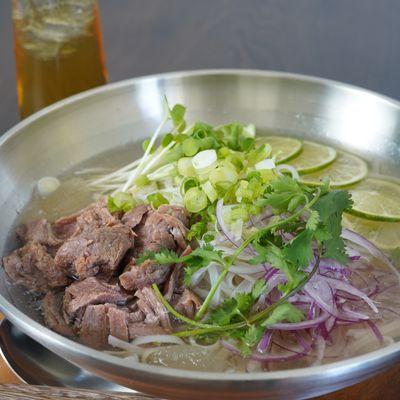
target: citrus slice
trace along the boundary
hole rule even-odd
[[[400,222],[385,222],[368,220],[344,213],[342,222],[343,226],[356,232],[368,239],[378,247],[383,250],[393,250],[400,246]]]
[[[276,162],[277,164],[285,162],[294,157],[300,153],[302,149],[302,143],[300,140],[292,138],[280,136],[263,136],[258,139],[258,143],[268,143],[271,147],[272,151],[272,155],[276,155]]]
[[[350,185],[358,182],[364,179],[369,171],[365,161],[351,154],[343,152],[338,152],[336,160],[330,165],[316,172],[308,174],[302,175],[300,181],[309,185],[318,185],[322,183],[322,179],[326,177],[329,178],[331,187],[340,187]]]
[[[352,196],[354,204],[350,213],[360,217],[372,220],[396,222],[400,221],[400,185],[387,181],[379,179],[369,178],[348,189]]]
[[[315,172],[327,166],[333,162],[336,158],[337,154],[336,150],[331,147],[312,142],[304,141],[302,150],[300,154],[296,157],[290,160],[289,164],[296,168],[299,173],[303,174]]]

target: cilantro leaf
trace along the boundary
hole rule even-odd
[[[252,289],[251,294],[251,295],[253,299],[257,299],[266,291],[267,287],[267,283],[263,280],[260,279],[256,281]]]
[[[306,223],[306,229],[313,231],[317,231],[316,230],[320,221],[319,215],[317,211],[316,210],[312,210],[310,213],[310,214]]]
[[[257,301],[260,296],[266,289],[266,283],[262,280],[257,280],[250,293],[245,293],[241,292],[237,293],[235,297],[225,300],[222,304],[211,311],[207,323],[219,325],[227,325],[230,323],[245,320],[249,314],[253,305]]]
[[[284,248],[283,253],[285,257],[293,263],[297,265],[301,268],[306,267],[311,262],[313,255],[312,243],[314,234],[310,229],[306,229],[301,232]]]
[[[185,285],[189,286],[193,274],[198,270],[208,265],[212,262],[215,262],[219,264],[223,264],[222,251],[215,251],[211,245],[207,244],[206,246],[197,248],[189,254],[185,256],[178,256],[174,251],[167,249],[162,249],[158,252],[150,251],[145,251],[136,261],[138,265],[148,259],[154,260],[156,262],[161,265],[184,263],[185,267],[185,274],[184,281]]]
[[[208,244],[203,247],[199,247],[194,250],[186,256],[180,258],[178,262],[181,262],[185,264],[185,269],[184,282],[189,287],[192,275],[201,268],[205,267],[211,263],[211,262],[215,262],[219,264],[223,264],[223,255],[222,251],[215,251],[211,245]]]
[[[237,315],[237,309],[238,303],[236,298],[232,298],[226,300],[218,307],[212,311],[207,321],[207,323],[221,326],[229,324],[234,316]]]
[[[265,332],[265,327],[264,327],[260,325],[251,325],[245,332],[243,336],[240,341],[240,348],[242,355],[247,356],[251,354],[252,352],[252,348],[259,343],[259,342],[262,338]]]
[[[261,326],[267,327],[277,323],[286,321],[292,323],[296,323],[302,321],[304,318],[304,314],[301,310],[290,303],[286,302],[276,307],[268,317],[262,322]]]
[[[307,198],[305,194],[304,186],[295,180],[285,175],[270,183],[264,196],[264,198],[258,201],[256,205],[265,206],[269,205],[276,211],[280,213],[289,211],[292,212],[303,203],[307,202]]]
[[[351,195],[346,191],[340,190],[336,190],[325,194],[319,198],[312,208],[318,212],[321,222],[325,227],[326,231],[330,233],[330,237],[323,242],[325,248],[324,257],[334,259],[342,263],[346,263],[348,260],[345,250],[345,245],[343,239],[341,238],[342,224],[341,225],[343,211],[350,209],[353,203],[351,199]]]

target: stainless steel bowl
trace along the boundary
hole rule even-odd
[[[19,212],[29,200],[34,182],[42,176],[57,175],[74,165],[115,147],[129,145],[149,135],[163,116],[162,98],[165,93],[171,103],[180,102],[187,106],[189,120],[203,119],[215,124],[234,120],[254,123],[262,130],[279,134],[289,132],[294,135],[332,144],[359,154],[369,161],[374,171],[400,176],[400,106],[398,102],[359,88],[327,80],[283,73],[239,70],[220,70],[171,73],[129,80],[95,89],[64,100],[39,112],[20,123],[0,139],[0,254],[7,254],[15,244],[13,226]],[[127,365],[110,355],[90,349],[58,335],[41,325],[39,312],[26,298],[22,292],[7,285],[3,269],[1,269],[0,298],[1,311],[18,327],[43,345],[68,360],[107,379],[134,389],[168,398],[190,399],[252,399],[305,398],[333,391],[376,374],[400,359],[400,342],[362,356],[323,366],[279,372],[240,374],[202,373],[168,369],[146,365]]]

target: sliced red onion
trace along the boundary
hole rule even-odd
[[[317,277],[316,277],[306,284],[304,288],[304,292],[313,299],[318,306],[330,314],[338,318],[339,314],[334,299],[332,289],[326,281]]]
[[[368,315],[364,314],[354,310],[350,309],[348,305],[344,304],[342,314],[347,318],[345,319],[349,320],[353,319],[355,323],[356,322],[360,322],[364,320],[368,320],[370,319]]]
[[[267,288],[266,292],[267,294],[271,292],[275,287],[282,283],[286,282],[287,280],[286,276],[282,274],[274,274],[267,282]]]
[[[257,347],[257,351],[261,353],[263,353],[268,349],[270,345],[273,332],[267,329],[264,334]]]
[[[329,318],[329,314],[327,312],[323,312],[320,316],[314,319],[310,320],[303,321],[299,323],[280,323],[274,324],[269,326],[269,329],[280,330],[287,330],[285,331],[294,330],[298,330],[314,328],[318,326],[320,324],[324,322]]]
[[[332,341],[332,340],[326,327],[325,324],[321,324],[317,329],[317,333],[326,341],[331,343]]]
[[[272,267],[266,274],[264,278],[267,281],[271,279],[271,277],[279,272],[280,271]]]
[[[337,319],[335,317],[331,316],[330,316],[325,323],[326,328],[329,334],[330,333],[331,333],[336,324]]]
[[[377,338],[379,342],[382,345],[384,343],[384,339],[382,334],[379,329],[376,325],[376,324],[369,320],[365,322],[367,323],[367,324],[370,328],[374,334]]]
[[[379,249],[371,242],[367,239],[361,235],[351,230],[344,228],[342,231],[342,238],[350,241],[367,250],[372,256],[381,260],[391,268],[398,273],[395,267],[390,259]]]
[[[335,272],[340,274],[347,278],[351,276],[352,272],[353,271],[349,268],[339,263],[338,261],[330,259],[321,259],[320,261],[319,268],[320,272],[329,271]]]
[[[321,363],[324,358],[326,346],[326,341],[321,337],[323,336],[318,335],[315,341],[316,357],[315,361],[313,363],[314,367],[316,365],[322,364]]]
[[[305,340],[299,333],[295,332],[295,335],[299,343],[303,348],[304,352],[308,353],[310,352],[312,348],[311,344],[310,344],[307,342]]]
[[[361,253],[360,255],[359,251],[358,251],[353,248],[349,246],[346,246],[346,253],[350,259],[350,260],[354,261],[360,259],[361,257]]]
[[[324,277],[324,279],[328,282],[330,287],[336,290],[340,290],[346,292],[350,294],[358,297],[364,300],[376,314],[377,313],[379,312],[373,301],[364,293],[352,285],[342,281],[332,278]]]
[[[315,319],[316,315],[316,308],[315,303],[312,299],[311,303],[307,317],[308,321],[309,320]]]

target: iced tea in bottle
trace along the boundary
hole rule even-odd
[[[76,93],[106,83],[107,75],[104,59],[100,28],[98,6],[96,0],[13,0],[13,11],[14,33],[17,75],[17,89],[20,114],[23,118],[45,106]]]

